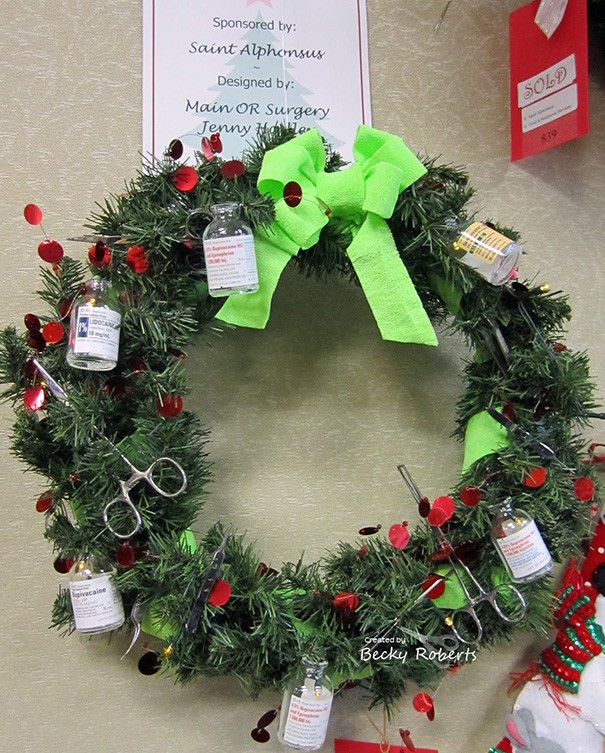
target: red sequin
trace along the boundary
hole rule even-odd
[[[245,164],[239,160],[231,160],[223,163],[220,168],[221,175],[228,180],[234,180],[244,175],[245,171]]]
[[[410,535],[407,522],[403,522],[405,523],[392,525],[389,530],[388,536],[391,543],[396,549],[404,549],[408,544],[410,539]]]
[[[43,261],[54,264],[58,263],[64,256],[64,248],[55,240],[46,239],[41,242],[38,247],[38,254]]]
[[[477,487],[467,487],[460,490],[459,495],[461,503],[468,507],[473,507],[477,506],[480,502],[482,497],[482,491]]]
[[[444,594],[446,586],[444,577],[437,575],[430,575],[424,582],[421,587],[423,593],[426,593],[426,597],[432,600],[440,598]]]
[[[415,710],[420,713],[427,713],[434,708],[433,700],[429,694],[422,692],[415,695],[412,702]]]
[[[51,508],[53,500],[49,493],[45,493],[39,497],[36,503],[35,507],[38,512],[43,513],[47,512]]]
[[[574,483],[574,492],[578,500],[587,502],[593,499],[595,488],[594,482],[588,477],[579,477]]]
[[[45,402],[45,394],[43,389],[39,386],[27,387],[23,397],[23,402],[26,408],[31,412],[35,412],[41,408]]]
[[[42,330],[42,335],[47,344],[57,344],[62,340],[65,334],[65,330],[59,322],[53,321],[47,323]]]
[[[39,225],[42,221],[43,217],[41,209],[37,205],[33,204],[29,204],[24,207],[23,212],[25,220],[32,225]]]
[[[182,142],[178,139],[173,139],[170,143],[168,147],[166,152],[169,157],[175,160],[179,159],[183,156],[184,148]]]
[[[172,176],[172,181],[176,189],[182,192],[188,192],[194,189],[198,182],[199,176],[195,168],[188,166],[179,167]]]
[[[288,206],[293,208],[299,205],[302,199],[303,194],[301,186],[296,181],[291,181],[284,186],[283,193],[283,197],[285,202]]]
[[[119,545],[116,551],[116,562],[123,568],[127,569],[133,566],[136,559],[136,555],[135,551],[127,541]]]
[[[538,488],[545,483],[547,476],[546,468],[540,467],[536,467],[538,468],[526,469],[525,470],[523,482],[528,488]]]
[[[222,579],[218,579],[215,583],[208,597],[208,603],[213,606],[223,606],[230,600],[232,591],[229,583]]]
[[[156,409],[161,416],[168,419],[177,417],[183,409],[183,401],[181,396],[167,395],[162,395],[156,402]]]
[[[438,527],[442,525],[452,517],[455,511],[455,503],[453,499],[447,496],[443,496],[435,499],[427,516],[427,520],[430,525]]]
[[[41,323],[39,318],[35,315],[31,313],[27,313],[24,318],[24,323],[27,330],[31,332],[39,332],[41,328]]]

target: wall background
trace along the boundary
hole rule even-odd
[[[396,462],[406,461],[426,494],[436,496],[454,484],[462,449],[450,439],[463,347],[445,336],[437,352],[380,342],[359,293],[341,284],[320,285],[289,276],[279,293],[267,333],[228,333],[220,347],[196,349],[186,364],[195,387],[191,400],[213,432],[211,448],[218,482],[199,522],[200,532],[221,516],[257,540],[268,561],[294,559],[302,548],[313,560],[339,539],[352,537],[360,525],[414,517],[413,507],[395,471]],[[591,70],[591,136],[513,166],[508,160],[507,17],[521,0],[455,0],[438,35],[432,31],[444,0],[368,0],[374,125],[401,135],[412,149],[467,167],[476,190],[475,207],[521,230],[527,253],[523,273],[569,293],[575,314],[567,341],[575,348],[590,350],[594,377],[604,398],[605,354],[599,348],[603,317],[603,192],[605,188],[605,60],[593,51]],[[19,323],[34,306],[40,234],[22,219],[22,207],[31,201],[43,206],[46,232],[60,240],[78,232],[95,203],[136,171],[141,128],[141,3],[42,0],[30,5],[0,0],[2,96],[0,115],[1,232],[0,323]],[[277,702],[274,695],[251,701],[228,678],[176,688],[168,677],[145,678],[136,671],[137,651],[119,662],[124,640],[63,640],[46,626],[59,579],[52,568],[53,555],[43,537],[43,518],[33,508],[44,481],[25,474],[7,451],[12,412],[4,405],[0,410],[1,564],[3,660],[0,665],[3,710],[0,731],[5,749],[18,753],[161,751],[261,750],[248,736],[258,716]],[[509,671],[521,668],[540,644],[529,637],[487,654],[455,675],[448,675],[436,694],[437,718],[432,724],[411,710],[412,687],[390,732],[395,743],[399,726],[411,728],[415,743],[447,753],[482,752],[501,738],[503,718],[511,701],[505,695]],[[362,694],[335,703],[331,735],[376,740]],[[604,440],[605,428],[597,425],[587,439]],[[67,253],[82,255],[86,249],[66,242]],[[274,739],[262,749],[268,753],[281,749]]]

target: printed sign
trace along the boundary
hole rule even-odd
[[[303,3],[289,0],[144,0],[143,152],[160,158],[171,141],[178,137],[186,147],[185,157],[201,149],[202,140],[218,133],[224,148],[222,158],[236,157],[254,141],[260,129],[279,123],[291,125],[299,132],[315,127],[346,158],[350,158],[353,139],[358,125],[371,123],[366,11],[365,0],[307,0]]]
[[[569,0],[565,14],[551,37],[547,38],[534,20],[541,0],[536,0],[510,14],[511,122],[511,159],[515,161],[541,152],[587,134],[589,130],[588,101],[587,31],[586,3],[582,0]]]

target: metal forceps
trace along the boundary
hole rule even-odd
[[[470,644],[478,644],[483,636],[483,626],[476,611],[476,606],[484,601],[489,603],[503,621],[511,624],[520,621],[525,616],[527,609],[527,603],[521,591],[514,586],[506,583],[499,584],[490,591],[486,591],[474,576],[468,566],[451,554],[448,559],[454,574],[459,583],[467,602],[465,606],[456,610],[450,615],[451,627],[455,636],[461,643]],[[438,540],[446,546],[448,550],[453,551],[451,545],[439,528],[434,528]],[[459,568],[463,570],[466,577],[472,584],[478,595],[472,597]],[[469,618],[473,628],[471,634],[464,626],[469,624]]]
[[[447,559],[467,601],[466,605],[454,611],[450,616],[451,626],[454,636],[462,643],[471,645],[479,643],[483,635],[483,626],[477,614],[475,607],[485,601],[489,603],[503,621],[510,623],[515,623],[519,621],[525,616],[527,609],[527,604],[521,591],[514,586],[504,583],[498,585],[490,591],[486,591],[477,580],[467,566],[454,555],[454,549],[439,527],[431,526],[439,542],[449,553]],[[398,469],[417,503],[425,499],[404,464],[399,464]],[[461,573],[460,567],[477,592],[477,596],[472,596]],[[470,634],[463,626],[469,624],[469,617],[474,631]]]
[[[141,481],[146,481],[155,492],[166,498],[176,497],[187,488],[187,479],[185,471],[181,465],[172,458],[164,456],[156,459],[145,471],[141,471],[135,467],[108,437],[95,426],[94,430],[97,435],[102,438],[121,459],[130,470],[132,475],[126,480],[118,480],[120,492],[114,499],[107,503],[103,511],[103,520],[108,530],[118,538],[124,540],[130,538],[142,528],[142,522],[140,514],[130,498],[129,492]],[[127,506],[134,519],[134,523],[131,529],[126,533],[120,533],[113,528],[109,521],[109,513],[112,508],[119,505]],[[162,489],[154,479],[154,473],[162,469],[173,468],[182,481],[178,490],[171,492]],[[34,358],[33,363],[46,382],[47,387],[56,398],[68,406],[69,402],[67,393],[52,377],[49,372]]]
[[[180,464],[172,458],[165,456],[158,458],[144,471],[137,469],[115,445],[101,434],[119,456],[132,473],[127,480],[117,479],[120,492],[114,499],[107,503],[103,511],[103,518],[106,528],[118,538],[123,540],[131,537],[142,528],[142,521],[139,511],[132,501],[129,493],[139,482],[144,481],[158,494],[166,498],[172,498],[177,496],[185,490],[187,485],[187,478],[184,470]],[[109,523],[109,513],[112,508],[123,505],[127,506],[134,520],[132,528],[126,533],[120,533]],[[180,476],[181,484],[177,491],[170,492],[162,489],[154,479],[154,471],[173,467]]]

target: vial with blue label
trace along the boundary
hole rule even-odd
[[[107,281],[100,278],[94,278],[86,282],[82,294],[75,300],[72,308],[67,356],[67,362],[72,367],[85,370],[102,371],[113,369],[117,363],[119,347],[121,316],[117,301],[109,295],[110,285]]]

